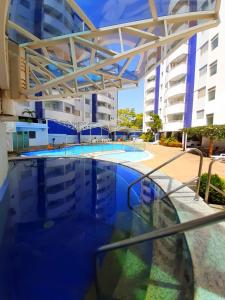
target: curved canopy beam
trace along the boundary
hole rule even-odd
[[[166,45],[172,45],[168,51],[167,56],[177,49],[176,47],[197,33],[217,26],[219,22],[219,10],[221,0],[216,0],[207,8],[200,6],[197,0],[188,2],[187,13],[174,13],[172,1],[141,0],[117,1],[117,10],[113,11],[116,5],[114,0],[99,1],[64,0],[71,10],[70,20],[74,20],[71,26],[75,26],[72,31],[65,34],[56,34],[49,38],[50,31],[52,30],[50,26],[47,35],[40,33],[40,28],[36,28],[33,32],[17,21],[16,15],[8,21],[9,35],[12,39],[16,37],[15,32],[19,33],[20,38],[19,47],[24,50],[27,65],[26,69],[27,89],[20,89],[23,95],[32,99],[51,99],[61,95],[72,96],[87,93],[94,93],[114,87],[119,88],[137,85],[139,79],[145,75],[147,62],[147,52],[152,49],[156,57],[156,62],[151,68],[156,67],[165,57],[161,48]],[[49,11],[45,21],[50,22]],[[182,29],[173,32],[173,27]],[[68,6],[65,13],[68,17]],[[58,8],[56,3],[54,14]],[[52,22],[57,19],[52,18]],[[38,24],[34,23],[34,28]],[[10,35],[11,31],[15,34]],[[54,26],[54,23],[49,24]]]

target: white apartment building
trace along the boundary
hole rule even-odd
[[[20,116],[29,116],[23,112],[27,109],[35,112],[34,113],[33,116],[39,118],[56,120],[62,122],[70,122],[75,124],[84,123],[88,124],[95,122],[107,127],[111,127],[116,126],[117,122],[117,104],[118,100],[117,93],[118,93],[116,89],[109,91],[105,93],[94,95],[86,95],[71,99],[70,98],[63,100],[54,100],[41,102],[37,101],[30,101],[22,102],[15,101],[11,102],[11,107],[10,111],[13,115]],[[42,112],[40,117],[38,110],[38,104]]]
[[[165,55],[167,51],[173,51],[156,69],[151,70],[156,62],[153,54],[149,52],[148,63],[146,70],[144,108],[144,131],[148,131],[149,112],[154,112],[160,115],[163,122],[163,127],[162,131],[167,133],[176,132],[185,127],[191,127],[212,124],[225,124],[225,103],[223,98],[225,94],[225,72],[223,67],[225,40],[225,2],[221,1],[221,22],[218,27],[198,34],[180,46],[177,42],[161,49],[161,56]],[[170,8],[171,12],[185,12],[189,1],[171,1]],[[196,4],[206,7],[213,3],[213,0],[204,0]],[[175,32],[181,29],[179,25],[168,28],[171,32]],[[182,29],[186,28],[189,24],[183,24]]]

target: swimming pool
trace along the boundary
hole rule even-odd
[[[45,150],[26,152],[22,155],[29,156],[84,156],[90,154],[94,154],[98,153],[99,158],[106,158],[130,161],[138,161],[148,159],[152,157],[150,153],[142,150],[135,146],[128,145],[122,144],[99,144],[95,145],[78,145],[69,147],[61,148],[63,149]],[[115,153],[118,151],[124,151],[121,153]],[[105,152],[112,152],[106,155]],[[102,151],[105,155],[100,155]]]
[[[10,162],[9,181],[10,188],[0,205],[0,299],[19,300],[27,299],[32,300],[53,300],[116,299],[145,300],[150,290],[153,297],[158,294],[167,295],[167,299],[192,299],[193,288],[192,265],[189,252],[184,235],[173,236],[152,242],[147,242],[124,249],[114,251],[100,257],[101,262],[98,268],[97,277],[100,284],[100,296],[96,296],[95,285],[96,276],[95,263],[95,251],[99,246],[143,233],[157,228],[161,228],[179,222],[176,212],[169,199],[164,202],[156,200],[165,193],[152,181],[148,178],[136,185],[132,191],[132,205],[146,218],[142,218],[130,210],[127,205],[127,188],[130,183],[141,176],[139,172],[124,166],[94,159],[74,158],[40,158]]]

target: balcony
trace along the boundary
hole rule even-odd
[[[99,102],[104,102],[108,104],[111,104],[115,102],[116,101],[110,98],[105,95],[101,94],[98,94],[97,98]]]
[[[148,81],[150,82],[146,81],[146,89],[150,89],[155,88],[155,80],[151,80],[153,81]]]
[[[186,91],[186,84],[182,82],[180,83],[179,83],[167,89],[166,97],[169,99],[172,98],[180,97],[184,95],[185,95]]]
[[[111,113],[111,109],[107,108],[109,107],[102,106],[98,106],[97,109],[97,111],[98,113],[110,115]]]
[[[145,110],[146,112],[150,112],[154,110],[154,102],[151,104],[146,104],[145,106]]]
[[[157,60],[155,55],[157,54],[153,55],[155,56],[151,56],[147,63],[147,68],[152,66],[152,65],[156,64]]]
[[[168,74],[167,80],[169,81],[174,80],[179,80],[179,79],[184,77],[187,73],[187,65],[186,63],[182,63],[178,65],[172,69],[170,71]]]
[[[167,106],[165,113],[168,115],[179,113],[184,113],[185,108],[185,104],[183,103],[177,102],[179,103],[177,103]]]
[[[72,15],[72,9],[70,14],[69,11],[65,9],[64,5],[64,1],[60,2],[53,0],[45,0],[43,4],[44,8],[46,8],[50,10],[50,11],[54,10],[61,14],[63,14],[64,18],[66,18],[69,23],[71,23],[71,26],[74,27],[73,24],[74,21]]]
[[[146,101],[151,100],[149,101],[154,101],[155,97],[155,90],[154,92],[146,93],[145,100]]]
[[[45,13],[44,20],[44,27],[48,29],[48,31],[55,35],[56,36],[60,34],[70,33],[68,27],[65,26],[63,20],[60,20],[50,15],[46,14]]]
[[[166,123],[164,123],[163,127],[163,131],[170,132],[178,131],[182,129],[184,127],[183,125],[183,121],[179,120],[181,121],[170,121]]]
[[[176,50],[168,57],[168,64],[172,63],[179,59],[185,58],[188,54],[188,47],[187,43],[186,43],[182,45]]]

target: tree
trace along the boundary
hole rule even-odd
[[[132,128],[137,129],[142,129],[143,127],[143,113],[138,113],[140,114],[136,114],[136,117],[134,121],[134,126],[133,124]]]
[[[35,112],[34,110],[26,109],[21,113],[24,115],[26,114],[30,116],[30,117],[34,117],[33,116]]]
[[[162,127],[162,121],[159,116],[159,115],[154,113],[150,113],[149,115],[151,119],[149,123],[147,124],[150,126],[151,130],[154,134],[157,134],[158,133],[161,128],[162,130],[163,125]]]
[[[122,127],[124,127],[136,129],[142,129],[143,121],[143,115],[142,113],[136,114],[134,108],[126,108],[124,109],[119,109],[118,112],[118,125]]]
[[[210,125],[208,126],[201,126],[183,129],[183,132],[185,132],[189,135],[195,135],[201,137],[205,137],[209,138],[209,143],[208,154],[210,157],[213,153],[214,141],[216,140],[220,140],[225,139],[225,125]]]

